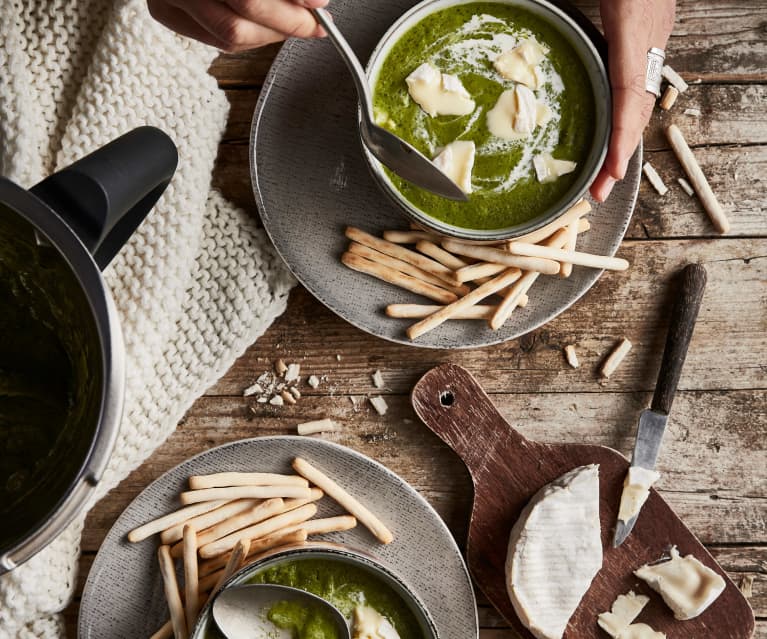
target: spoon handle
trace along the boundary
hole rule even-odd
[[[365,71],[350,45],[333,21],[329,13],[324,9],[319,8],[311,10],[318,23],[322,26],[349,69],[353,78],[360,102],[363,106],[368,116],[372,121],[372,98]]]

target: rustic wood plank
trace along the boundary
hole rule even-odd
[[[481,375],[489,392],[600,392],[596,368],[617,340],[626,335],[635,347],[610,379],[609,390],[650,391],[654,386],[667,324],[670,276],[686,261],[703,261],[708,269],[707,291],[681,381],[682,389],[766,388],[767,382],[763,353],[767,351],[767,290],[767,240],[721,240],[715,241],[625,242],[619,253],[633,264],[627,273],[605,275],[582,300],[549,324],[520,339],[493,348],[461,352],[458,362]],[[371,391],[369,375],[380,367],[392,392],[407,393],[419,375],[436,364],[457,359],[453,352],[416,349],[374,339],[322,309],[302,288],[293,292],[287,311],[208,393],[237,395],[278,356],[300,362],[306,374],[328,374],[336,391],[354,395]],[[568,367],[561,351],[567,343],[575,343],[583,365],[575,371]],[[535,289],[531,290],[531,303],[535,303]]]
[[[765,24],[762,0],[734,3],[730,0],[710,0],[704,3],[688,1],[677,3],[677,18],[674,31],[667,47],[669,63],[689,81],[700,79],[705,82],[767,82],[767,41],[764,35]],[[211,70],[222,86],[257,85],[262,83],[279,46],[273,45],[264,49],[233,55],[222,55],[213,63]],[[591,19],[599,25],[598,0],[579,0],[574,3]]]
[[[732,229],[727,237],[767,235],[767,226],[764,215],[767,166],[767,145],[741,146],[734,145],[696,148],[695,153],[714,190],[719,196],[732,223]],[[638,203],[627,239],[658,239],[682,237],[718,237],[698,199],[685,194],[676,182],[676,178],[685,176],[672,151],[647,152],[644,157],[653,164],[669,187],[669,191],[665,197],[659,196],[644,178],[641,183]],[[222,143],[213,177],[213,185],[220,190],[235,204],[257,217],[257,212],[250,180],[248,145],[243,143]]]

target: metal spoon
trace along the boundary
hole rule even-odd
[[[360,132],[363,143],[372,154],[381,162],[402,178],[416,185],[448,199],[463,201],[467,200],[465,193],[446,175],[414,147],[397,136],[374,123],[371,95],[365,71],[347,41],[335,25],[330,16],[324,9],[311,9],[313,15],[326,32],[351,72],[362,107],[361,111]]]
[[[298,602],[308,606],[318,606],[329,614],[337,631],[337,639],[350,639],[350,632],[346,619],[338,609],[323,599],[315,595],[295,588],[272,584],[253,584],[241,586],[232,586],[221,591],[216,597],[212,606],[212,615],[218,627],[227,639],[292,639],[291,629],[280,629],[267,619],[267,613],[274,604],[284,601]]]

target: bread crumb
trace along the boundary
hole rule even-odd
[[[578,358],[576,353],[574,344],[569,344],[564,347],[564,350],[568,364],[574,369],[576,369],[580,366]]]
[[[257,382],[246,388],[243,392],[243,397],[247,397],[255,395],[259,395],[263,393],[263,389],[261,385]]]
[[[302,423],[297,425],[297,431],[299,435],[308,435],[325,432],[337,432],[341,430],[340,425],[328,417],[323,419]]]
[[[375,388],[380,389],[384,387],[384,381],[380,370],[376,370],[372,377],[372,381]]]
[[[308,378],[307,382],[310,387],[314,389],[318,388],[320,384],[320,380],[316,375],[312,375]]]
[[[287,371],[287,367],[284,361],[280,358],[275,361],[274,366],[275,373],[279,376],[283,376]]]
[[[280,395],[284,402],[290,405],[295,405],[297,402],[296,398],[287,390],[283,390]]]
[[[648,180],[658,193],[662,196],[667,193],[668,189],[659,175],[652,165],[648,162],[645,162],[643,166],[643,171]]]
[[[383,397],[379,396],[371,397],[369,399],[370,403],[378,414],[380,416],[384,416],[388,410],[388,406],[386,402]]]
[[[700,117],[702,113],[700,109],[698,108],[692,107],[694,108],[687,108],[684,110],[684,114],[687,115],[695,117]]]
[[[284,404],[283,398],[279,395],[275,395],[269,400],[269,404],[273,405],[274,406],[283,406]]]
[[[686,192],[688,196],[692,197],[694,195],[694,191],[692,187],[686,179],[681,177],[676,179],[677,180],[681,188]]]
[[[301,398],[302,396],[298,388],[292,386],[289,390],[293,397],[297,400]]]

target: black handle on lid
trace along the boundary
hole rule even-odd
[[[32,187],[31,192],[46,203],[67,222],[92,254],[100,269],[105,268],[151,210],[169,183],[176,169],[178,158],[176,146],[168,135],[154,127],[144,126],[132,130]]]
[[[652,410],[666,414],[670,412],[693,331],[703,297],[707,276],[705,268],[699,264],[689,264],[682,271],[680,277],[681,282],[672,310],[663,357],[651,406]]]

